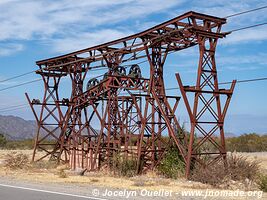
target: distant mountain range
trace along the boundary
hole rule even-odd
[[[0,115],[0,133],[5,135],[4,136],[8,139],[11,140],[16,140],[31,139],[35,137],[37,127],[36,122],[32,120],[25,120],[19,117],[13,116],[6,116]]]
[[[14,116],[10,116],[12,115],[6,116],[0,115],[0,133],[4,134],[7,139],[12,140],[16,140],[31,139],[35,137],[37,126],[36,122],[32,120],[26,120],[22,118]],[[241,135],[239,134],[234,134],[230,132],[226,132],[225,135],[225,137],[235,137]]]
[[[8,116],[0,115],[0,133],[4,135],[8,140],[18,140],[31,139],[35,138],[37,129],[37,126],[36,121],[30,120],[26,120],[22,118],[15,116],[10,115]],[[47,129],[53,130],[55,128],[51,126],[46,126]],[[48,133],[43,130],[41,130],[41,135],[44,136],[43,133],[47,134]],[[58,136],[60,133],[58,130],[53,133]],[[53,137],[49,136],[48,135],[47,139],[54,139]]]

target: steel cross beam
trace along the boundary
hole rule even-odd
[[[25,93],[26,97],[35,117],[37,124],[37,132],[35,140],[34,149],[32,159],[32,161],[41,160],[47,157],[47,156],[51,156],[50,159],[56,159],[58,152],[54,151],[54,150],[58,143],[59,137],[59,133],[62,127],[62,121],[63,117],[61,112],[59,110],[59,106],[64,106],[60,100],[59,101],[58,86],[62,77],[67,75],[64,73],[60,73],[38,72],[42,77],[44,84],[44,95],[42,101],[38,99],[34,99],[31,101],[27,93]],[[35,157],[39,150],[42,150],[45,154]]]
[[[146,48],[154,48],[155,44],[161,43],[162,47],[166,49],[170,52],[182,50],[198,44],[196,34],[201,35],[207,35],[219,37],[223,37],[226,35],[212,29],[208,31],[204,25],[204,21],[208,21],[211,27],[214,28],[226,23],[226,19],[216,17],[198,13],[191,11],[154,27],[139,33],[120,39],[96,46],[81,50],[61,56],[35,62],[39,65],[42,66],[43,70],[62,71],[67,71],[68,66],[72,66],[78,63],[92,63],[101,61],[102,64],[106,59],[106,57],[116,54],[125,55],[121,62],[122,63],[142,58],[146,55],[137,55],[141,52],[146,50]],[[197,20],[197,24],[193,22]]]
[[[55,146],[54,152],[58,151],[59,148],[60,150],[58,155],[58,160],[62,160],[67,161],[69,160],[69,152],[67,148],[65,147],[70,144],[65,144],[69,141],[69,137],[71,137],[73,142],[74,141],[78,141],[78,135],[80,135],[82,131],[87,130],[88,133],[89,131],[88,127],[86,123],[84,125],[82,117],[82,113],[83,111],[85,117],[85,121],[88,121],[88,115],[86,110],[80,107],[70,110],[70,101],[72,101],[72,104],[77,105],[80,103],[79,100],[74,101],[72,100],[83,93],[83,83],[86,76],[88,67],[87,66],[85,71],[84,69],[83,71],[84,65],[83,63],[79,63],[72,67],[72,68],[68,67],[68,73],[71,79],[72,85],[72,90],[70,100],[69,99],[65,99],[65,100],[67,104],[68,108],[63,118],[63,124],[60,135],[58,143],[59,144]],[[63,152],[65,156],[63,159],[62,156]],[[74,146],[78,144],[76,143],[75,142]],[[77,157],[72,158],[75,160],[76,158]],[[62,114],[62,110],[60,110],[61,112]]]
[[[66,125],[63,127],[61,135],[64,136],[69,126],[73,128],[68,132],[71,137],[72,155],[71,159],[72,165],[74,169],[76,167],[75,163],[76,155],[75,149],[77,149],[78,142],[75,147],[74,143],[80,139],[77,139],[81,136],[85,126],[89,127],[88,119],[83,123],[80,121],[71,120],[73,112],[78,109],[82,109],[86,112],[88,107],[91,106],[101,122],[102,127],[104,122],[105,124],[106,133],[104,134],[102,129],[97,137],[93,137],[99,140],[104,139],[106,144],[105,145],[105,150],[107,155],[101,155],[107,158],[108,167],[110,167],[110,158],[115,154],[114,150],[119,149],[119,147],[115,147],[120,143],[119,141],[122,133],[122,128],[123,124],[121,120],[123,111],[119,111],[119,101],[121,97],[118,97],[117,91],[120,89],[131,90],[142,90],[146,91],[148,87],[148,79],[142,79],[144,78],[137,79],[130,77],[123,76],[110,75],[96,86],[91,88],[87,91],[77,96],[74,96],[70,101],[68,110],[64,119]],[[100,115],[95,107],[101,99],[106,101],[105,117],[100,117]],[[95,159],[98,157],[100,145],[98,143],[96,153],[91,149]],[[62,136],[61,147],[62,150],[67,143],[63,141],[69,140]],[[92,159],[88,167],[95,169],[96,166]],[[89,131],[87,135],[89,138],[89,143],[91,135]],[[77,125],[84,125],[84,126],[78,128]],[[106,139],[103,138],[106,134]],[[82,115],[80,112],[78,116]],[[76,135],[76,139],[73,137]],[[91,144],[94,146],[95,144]]]
[[[186,158],[186,177],[190,178],[190,170],[194,167],[193,165],[197,164],[203,167],[210,165],[222,158],[225,160],[226,156],[226,152],[224,130],[224,121],[225,117],[233,92],[235,86],[236,80],[233,81],[230,89],[219,89],[218,81],[218,77],[215,59],[215,53],[218,37],[204,36],[206,35],[197,34],[200,55],[199,60],[197,79],[195,86],[185,86],[183,85],[179,74],[176,74],[177,81],[190,118],[191,126],[190,136],[187,155]],[[186,92],[190,92],[194,94],[194,102],[192,106],[190,104]],[[204,26],[209,30],[212,30],[210,22],[205,22]],[[222,102],[222,96],[226,96],[224,104]],[[210,147],[205,149],[205,145]],[[220,31],[221,26],[217,27]],[[218,142],[216,139],[218,136]]]
[[[111,167],[111,162],[114,156],[123,152],[125,159],[132,155],[137,161],[137,171],[154,168],[164,156],[169,142],[174,141],[186,163],[188,176],[193,158],[202,163],[198,156],[202,155],[200,146],[208,140],[220,150],[219,155],[224,155],[225,151],[223,127],[223,122],[233,90],[218,90],[217,74],[214,57],[217,40],[226,36],[227,33],[221,33],[221,26],[226,23],[226,19],[216,17],[198,13],[191,11],[142,32],[123,38],[103,44],[56,57],[36,62],[40,69],[36,72],[44,77],[53,78],[55,74],[65,75],[71,77],[72,87],[71,97],[60,100],[58,94],[58,84],[54,84],[52,92],[48,90],[46,78],[44,78],[45,86],[45,100],[49,91],[49,97],[54,95],[49,113],[56,121],[55,125],[60,133],[54,137],[57,142],[53,146],[53,150],[48,150],[46,154],[61,160],[69,161],[72,168],[80,167],[92,170],[99,169],[104,164],[107,168]],[[163,70],[165,62],[169,53],[182,50],[199,44],[200,50],[200,58],[197,85],[193,88],[184,88],[178,76],[177,77],[185,103],[186,101],[186,92],[190,91],[196,93],[194,108],[190,117],[192,126],[189,140],[185,137],[179,138],[177,134],[180,127],[175,112],[177,108],[179,97],[172,97],[176,100],[173,106],[170,102],[172,98],[166,96],[163,75]],[[150,69],[150,75],[149,79],[116,74],[120,66],[134,63],[141,58],[148,62]],[[95,85],[83,91],[86,75],[92,72],[96,68],[108,68],[108,73],[106,78]],[[217,126],[208,131],[199,119],[208,112],[217,119]],[[194,137],[195,129],[199,130],[204,136],[201,141],[194,147]],[[28,99],[39,126],[40,130],[43,126],[42,114],[38,117],[33,107],[33,103]],[[211,136],[219,129],[223,145],[218,145]],[[228,95],[223,112],[220,108],[221,104],[219,96],[224,93]],[[170,140],[166,142],[162,138],[164,129],[168,134]],[[43,105],[41,110],[47,110],[47,99],[39,104]],[[53,132],[49,128],[45,138],[53,136]],[[93,126],[95,118],[100,126],[99,130]],[[35,151],[40,142],[38,132]],[[128,96],[121,95],[122,89],[127,92]],[[198,112],[200,102],[205,106]],[[211,105],[214,101],[217,106],[215,110]],[[67,106],[67,112],[62,111],[63,106]],[[187,109],[190,114],[190,105],[186,103]],[[211,94],[210,100],[204,95]],[[64,151],[66,158],[61,158]],[[132,95],[133,91],[141,93]],[[102,115],[99,110],[102,105]],[[136,140],[135,144],[130,140]]]
[[[145,99],[144,113],[140,115],[140,122],[141,126],[140,129],[140,133],[137,148],[138,152],[137,153],[138,169],[138,173],[145,170],[152,169],[157,166],[164,156],[166,151],[169,147],[171,142],[173,141],[173,137],[167,137],[167,139],[165,134],[165,140],[163,139],[164,135],[164,130],[168,130],[166,121],[163,116],[162,111],[157,103],[153,97],[149,93],[148,95],[144,95]],[[173,99],[175,102],[171,109],[171,110],[175,114],[180,98],[175,96],[166,96],[167,100]],[[140,110],[139,113],[143,113]]]

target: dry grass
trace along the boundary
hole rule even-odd
[[[244,156],[248,158],[249,160],[256,161],[260,162],[260,164],[259,164],[262,171],[267,174],[267,152],[254,152],[252,153],[235,153],[238,155]]]
[[[225,162],[221,161],[207,167],[201,170],[201,165],[195,168],[192,173],[191,179],[193,180],[212,185],[219,188],[228,189],[239,189],[246,190],[257,189],[257,185],[256,182],[258,178],[258,174],[260,173],[259,168],[259,161],[254,160],[250,160],[243,156],[234,154],[232,154],[227,156],[227,167],[225,170]]]
[[[3,176],[21,180],[26,181],[41,183],[52,183],[65,184],[88,185],[88,184],[103,187],[107,187],[124,189],[135,190],[143,189],[154,190],[158,190],[162,189],[176,191],[180,191],[184,189],[184,188],[191,189],[202,187],[201,188],[205,187],[210,188],[210,186],[206,186],[200,183],[189,182],[183,179],[177,180],[175,181],[170,179],[162,178],[158,177],[155,172],[149,172],[147,175],[137,176],[130,178],[125,178],[116,177],[109,175],[105,173],[97,172],[92,172],[88,173],[84,176],[80,176],[74,175],[66,170],[66,166],[62,166],[54,167],[53,163],[46,163],[49,161],[42,161],[42,164],[31,164],[28,168],[24,169],[11,170],[0,165],[0,177]],[[61,176],[63,171],[67,175]],[[44,166],[44,168],[40,168],[40,166]],[[24,153],[26,151],[20,151]]]
[[[6,168],[14,170],[17,169],[23,169],[29,166],[29,160],[28,156],[20,152],[21,153],[15,152],[14,153],[10,153],[5,156],[4,165]]]
[[[31,159],[33,151],[34,150],[4,150],[0,149],[0,160],[4,159],[6,155],[11,153],[11,154],[16,152],[20,152],[26,155]],[[41,152],[38,152],[36,159],[37,159],[43,156],[45,154]],[[45,159],[48,160],[48,159],[49,158]]]
[[[67,166],[55,166],[55,163],[50,163],[47,161],[41,161],[44,163],[38,164],[31,164],[31,166],[26,169],[9,170],[0,164],[0,177],[3,176],[21,180],[39,183],[39,182],[44,183],[71,184],[79,185],[83,186],[88,185],[93,185],[101,187],[105,187],[125,189],[134,190],[146,189],[151,190],[158,190],[162,189],[172,191],[192,190],[199,189],[214,189],[212,186],[196,182],[186,180],[182,178],[175,180],[164,178],[159,177],[155,172],[149,172],[145,175],[128,178],[115,177],[110,175],[98,172],[92,172],[88,173],[84,176],[80,176],[74,175],[67,170]],[[10,153],[10,151],[0,151],[0,160],[4,158],[7,153]],[[61,179],[58,172],[63,169],[67,176]],[[32,151],[27,150],[17,151],[18,152],[22,152],[27,155],[31,155]],[[260,157],[258,155],[257,160],[261,159],[260,160],[264,159],[264,156]],[[265,155],[266,162],[267,160],[267,152]]]

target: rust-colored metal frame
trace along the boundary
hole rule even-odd
[[[60,73],[52,72],[48,72],[38,71],[38,74],[42,76],[42,78],[44,85],[44,95],[42,100],[34,99],[31,101],[27,93],[25,93],[27,99],[35,117],[37,124],[37,132],[34,145],[34,149],[32,159],[32,161],[36,161],[41,160],[51,155],[50,159],[56,159],[58,152],[56,152],[54,146],[58,146],[59,137],[59,133],[61,132],[63,117],[64,117],[59,110],[59,106],[66,106],[59,98],[58,88],[60,81],[62,77],[66,76],[66,73],[58,72]],[[43,151],[42,155],[36,158],[37,151]]]
[[[176,74],[177,81],[190,118],[191,126],[186,165],[186,177],[190,177],[190,171],[194,166],[196,160],[199,164],[204,167],[213,163],[222,158],[226,159],[226,152],[224,130],[224,121],[225,117],[233,92],[237,80],[233,81],[230,89],[219,89],[217,69],[215,59],[215,53],[217,42],[220,36],[211,36],[207,37],[204,35],[197,35],[200,55],[199,60],[196,86],[185,86],[183,85],[179,74]],[[194,94],[194,101],[191,109],[188,97],[185,93],[190,92]],[[211,25],[208,21],[203,24],[209,32],[212,28]],[[221,102],[222,95],[226,95],[226,99],[224,105]],[[216,28],[220,31],[221,25]],[[192,22],[195,24],[198,22],[194,21]],[[208,146],[205,150],[205,145]],[[218,141],[214,138],[218,138]]]
[[[226,19],[211,16],[191,11],[140,33],[103,44],[64,55],[36,62],[40,69],[37,71],[43,78],[45,85],[45,92],[43,102],[30,101],[28,95],[26,95],[33,111],[38,124],[38,131],[33,156],[33,160],[38,149],[44,150],[48,156],[69,162],[72,169],[83,168],[94,170],[104,167],[110,169],[114,156],[120,155],[125,159],[136,159],[138,172],[148,169],[152,169],[159,163],[171,142],[175,143],[187,166],[187,175],[189,175],[192,158],[197,159],[195,148],[193,148],[195,128],[199,127],[197,108],[200,99],[205,105],[201,112],[209,111],[218,117],[215,125],[219,126],[222,143],[219,149],[219,155],[225,157],[223,122],[234,87],[233,83],[231,90],[223,91],[218,89],[217,73],[214,56],[217,40],[226,36],[227,33],[221,33],[221,26],[226,23]],[[195,88],[184,88],[178,74],[177,79],[190,116],[192,126],[189,139],[185,136],[181,138],[176,135],[181,128],[177,119],[176,112],[180,97],[170,97],[166,95],[163,76],[163,70],[165,62],[169,53],[189,48],[199,44],[200,56],[197,84]],[[116,70],[123,65],[131,65],[138,60],[148,61],[150,71],[149,78],[132,77],[127,75],[117,75]],[[84,82],[87,76],[96,69],[107,69],[108,73],[105,78],[98,84],[84,91]],[[70,76],[72,84],[72,91],[70,97],[60,99],[57,92],[60,76]],[[48,110],[49,115],[54,116],[54,125],[60,132],[55,136],[54,132],[47,128],[44,137],[40,137],[42,128],[50,123],[44,122],[48,119],[43,116],[43,110]],[[195,92],[194,110],[192,115],[186,95],[187,91]],[[214,141],[211,137],[214,131],[201,130],[204,136],[200,145],[207,141]],[[49,148],[43,148],[41,142],[53,136],[57,142],[50,144]],[[228,94],[225,108],[221,113],[220,94]],[[34,108],[35,103],[42,106],[39,116]],[[207,100],[202,96],[205,93],[214,95],[211,100]],[[50,87],[47,81],[52,78],[56,79],[54,85]],[[217,101],[217,108],[215,111],[210,103]],[[52,98],[51,108],[47,108],[48,99]],[[99,123],[101,127],[94,127],[95,122]],[[207,86],[211,87],[209,91],[203,90]],[[63,106],[67,106],[67,110],[63,111]],[[164,135],[168,135],[168,140],[164,139]],[[206,47],[207,41],[211,47]],[[175,103],[170,103],[172,98]],[[53,114],[57,110],[57,115]]]

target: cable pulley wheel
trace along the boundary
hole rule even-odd
[[[139,66],[140,65],[135,64],[133,65],[132,65],[129,71],[129,76],[133,78],[141,78],[142,77],[141,74],[141,70]]]
[[[87,84],[87,90],[88,90],[93,87],[97,85],[98,83],[99,85],[99,81],[95,78],[93,78],[89,80]]]

